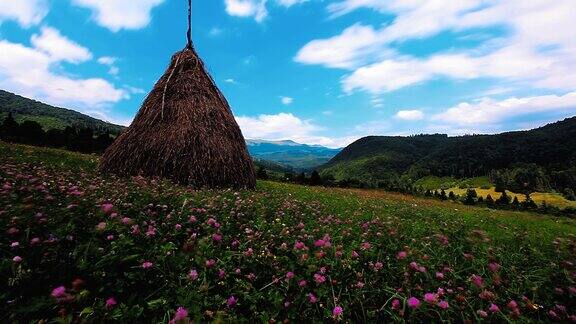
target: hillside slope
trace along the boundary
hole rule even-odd
[[[424,135],[405,137],[374,136],[362,138],[345,148],[322,168],[322,174],[340,179],[348,178],[366,182],[386,181],[403,176],[414,180],[427,176],[448,176],[460,178],[484,176],[493,170],[507,168],[519,163],[533,163],[550,170],[565,170],[576,166],[576,116],[529,131],[510,132],[494,135],[477,135],[454,137],[443,135]]]
[[[4,118],[8,113],[12,113],[17,122],[21,122],[25,120],[30,120],[38,122],[45,130],[55,128],[62,129],[68,126],[79,128],[89,128],[97,132],[107,132],[113,135],[119,134],[124,128],[123,126],[112,124],[83,114],[73,110],[56,107],[2,90],[0,90],[0,118]]]

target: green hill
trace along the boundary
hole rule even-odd
[[[471,178],[491,175],[495,171],[528,164],[537,166],[550,177],[550,187],[566,188],[565,178],[569,178],[570,188],[574,187],[576,176],[576,116],[529,131],[510,132],[494,135],[476,135],[453,137],[445,135],[421,135],[405,137],[374,136],[362,138],[347,147],[321,168],[321,174],[326,177],[333,177],[337,180],[353,180],[372,185],[402,181],[413,183],[417,180],[428,176],[460,178]],[[561,173],[562,179],[553,178]]]
[[[97,132],[107,132],[113,135],[118,135],[124,128],[123,126],[112,124],[80,113],[73,110],[56,107],[30,99],[2,90],[0,90],[0,119],[3,120],[8,113],[12,113],[16,121],[20,123],[27,120],[37,121],[45,130],[52,129],[63,129],[68,126],[79,128],[89,128]]]

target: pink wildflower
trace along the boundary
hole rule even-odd
[[[288,273],[287,271],[286,278],[288,280],[289,280],[293,278],[294,277],[294,273],[290,271]]]
[[[194,269],[190,270],[190,271],[188,275],[190,279],[194,281],[198,278],[198,274],[197,270]]]
[[[106,226],[106,223],[105,222],[101,222],[96,226],[98,227],[96,227],[98,231],[102,231],[105,230]]]
[[[51,293],[51,296],[58,299],[61,298],[65,297],[67,296],[66,292],[66,288],[64,286],[60,286],[58,287],[53,289]]]
[[[317,273],[315,274],[314,275],[314,280],[317,284],[321,284],[325,282],[325,277]]]
[[[441,280],[445,279],[444,278],[444,273],[440,272],[436,272],[435,277],[436,275],[436,279]]]
[[[311,303],[315,303],[317,302],[317,298],[314,294],[310,293],[308,294],[308,298],[310,302]]]
[[[498,272],[500,270],[501,266],[501,265],[495,262],[491,262],[488,264],[488,268],[489,268],[491,272]]]
[[[491,303],[489,307],[489,311],[493,313],[496,313],[500,311],[499,307],[496,304],[492,303]]]
[[[114,307],[116,304],[117,306],[117,302],[114,297],[111,297],[107,299],[105,303],[106,308],[110,309]]]
[[[400,307],[400,300],[396,299],[394,299],[391,304],[391,308],[394,310],[398,310]]]
[[[340,317],[343,313],[343,308],[339,306],[335,306],[333,310],[333,316],[336,317]]]
[[[171,323],[177,323],[181,321],[185,321],[188,316],[188,311],[184,308],[179,306],[173,318],[170,322]]]
[[[439,302],[438,305],[441,309],[445,309],[449,308],[449,305],[447,301],[443,300]]]
[[[230,296],[227,300],[227,305],[232,308],[232,307],[236,306],[238,300],[237,299],[235,296]]]
[[[479,288],[482,288],[484,284],[483,279],[483,278],[479,276],[474,274],[475,275],[472,275],[470,279],[475,286]]]
[[[320,239],[316,241],[315,241],[314,245],[316,246],[314,247],[323,247],[325,245],[325,241],[321,239]]]
[[[400,251],[399,253],[398,251],[397,258],[397,259],[401,260],[406,258],[407,256],[407,252],[405,251]]]
[[[216,233],[212,235],[212,240],[215,242],[221,242],[222,238],[222,235],[221,235],[217,233]]]
[[[153,266],[153,263],[148,261],[146,261],[142,263],[142,268],[147,269]]]
[[[305,287],[307,285],[307,281],[305,280],[300,280],[298,283],[299,287]]]
[[[19,263],[23,260],[22,259],[20,256],[16,256],[13,258],[13,262],[18,263]]]
[[[102,210],[105,214],[109,215],[108,214],[112,213],[113,209],[113,205],[110,203],[106,203],[102,205]]]
[[[206,260],[205,264],[207,268],[212,268],[216,263],[216,261],[212,259],[208,259],[210,260]]]
[[[426,293],[424,296],[424,301],[428,303],[433,304],[437,302],[438,298],[437,294],[433,293]]]
[[[374,269],[377,270],[381,270],[383,267],[383,263],[381,262],[376,262],[374,265]]]
[[[410,297],[407,302],[408,306],[411,308],[415,309],[419,307],[421,303],[418,299],[414,297]]]
[[[304,243],[299,241],[296,241],[294,245],[294,248],[298,250],[302,250],[306,247]]]
[[[480,317],[485,318],[489,317],[488,316],[488,313],[486,311],[482,310],[478,310],[477,313]]]

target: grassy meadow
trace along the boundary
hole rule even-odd
[[[173,322],[264,322],[297,321],[305,318],[309,322],[464,322],[527,322],[576,321],[576,223],[573,219],[465,206],[449,202],[371,190],[310,187],[262,181],[255,191],[210,190],[198,191],[157,179],[110,177],[95,172],[99,156],[0,143],[0,322]]]

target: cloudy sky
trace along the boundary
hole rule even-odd
[[[338,147],[366,135],[404,135],[435,132],[452,134],[490,133],[535,127],[576,114],[576,0],[302,0],[195,0],[192,32],[195,45],[217,83],[228,99],[246,137],[275,140],[290,139],[300,142]],[[0,0],[0,88],[117,123],[129,124],[147,93],[165,69],[172,54],[185,46],[187,0]]]

